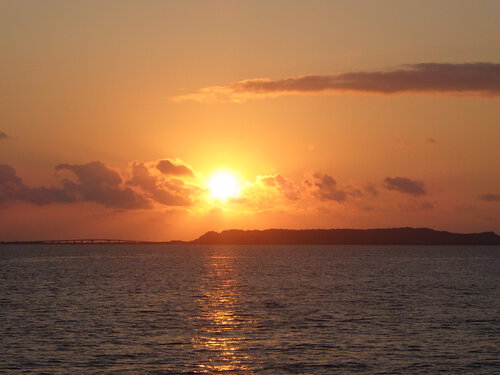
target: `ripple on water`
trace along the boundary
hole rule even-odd
[[[253,374],[308,374],[357,373],[426,374],[439,372],[454,374],[498,374],[500,367],[500,295],[499,286],[500,252],[498,247],[328,247],[202,246],[60,245],[56,246],[0,245],[0,341],[0,373],[65,374],[198,374],[202,373]]]

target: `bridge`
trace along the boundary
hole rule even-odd
[[[114,239],[66,239],[62,240],[53,240],[35,241],[36,243],[49,244],[133,244],[150,243],[147,241],[128,240]]]

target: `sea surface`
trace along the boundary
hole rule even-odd
[[[5,374],[385,374],[500,374],[500,247],[442,246],[200,246],[120,245],[0,245],[0,373]]]

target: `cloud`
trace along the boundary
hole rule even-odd
[[[448,63],[426,63],[403,65],[394,70],[365,72],[361,71],[330,75],[305,75],[275,80],[262,78],[245,80],[222,86],[212,86],[203,88],[190,94],[174,97],[173,101],[193,100],[201,102],[240,102],[250,99],[295,94],[347,92],[362,93],[384,94],[388,95],[406,93],[439,93],[467,95],[500,96],[500,63],[477,62],[460,64]]]
[[[64,170],[72,172],[76,178],[76,181],[65,179],[61,181],[64,191],[68,193],[72,198],[72,202],[81,201],[87,201],[99,203],[109,207],[127,209],[150,208],[150,204],[147,199],[130,188],[126,187],[122,187],[122,180],[119,174],[108,167],[103,163],[99,161],[94,161],[89,163],[79,165],[59,164],[55,169],[59,171]]]
[[[21,178],[18,177],[14,168],[9,165],[4,164],[0,164],[0,202],[7,200],[8,197],[18,192],[24,188]]]
[[[81,185],[94,189],[98,189],[113,188],[119,185],[122,181],[120,175],[106,166],[105,164],[99,161],[95,161],[85,164],[76,165],[62,164],[58,165],[54,168],[57,170],[70,170],[77,178]]]
[[[106,207],[127,210],[169,207],[183,210],[196,208],[199,202],[203,208],[202,199],[207,193],[207,189],[202,186],[197,173],[189,167],[190,174],[182,175],[166,175],[157,168],[159,161],[135,162],[131,164],[131,176],[127,179],[123,179],[122,175],[102,162],[96,161],[84,164],[59,164],[54,168],[58,172],[59,182],[53,186],[26,186],[11,165],[0,164],[0,208],[16,201],[42,205],[85,202],[94,202]],[[234,209],[243,212],[261,212],[265,211],[282,212],[307,211],[334,207],[328,203],[351,201],[355,205],[360,202],[366,206],[365,202],[372,199],[379,194],[380,187],[373,184],[357,182],[350,184],[339,184],[331,175],[317,171],[306,172],[300,185],[279,173],[271,175],[257,176],[253,182],[246,182],[242,187],[242,196],[227,201],[227,209]],[[395,190],[417,198],[427,194],[423,183],[402,177],[387,177],[384,181],[384,187],[389,190]],[[408,210],[432,209],[434,203],[415,199],[403,207]],[[500,201],[499,194],[483,194],[480,199],[491,201]]]
[[[292,181],[284,177],[280,173],[275,175],[267,176],[258,176],[261,182],[264,186],[277,188],[284,196],[286,198],[290,200],[295,200],[299,199],[300,195],[300,191],[298,189]]]
[[[147,164],[143,163],[134,163],[132,166],[132,178],[126,183],[129,185],[138,187],[144,191],[148,196],[151,199],[163,205],[172,206],[187,206],[192,204],[190,197],[192,195],[198,190],[193,186],[185,184],[183,180],[175,178],[166,179],[163,175],[154,175],[154,168],[149,168]],[[156,164],[157,166],[166,160],[162,160]],[[189,168],[190,176],[192,172]],[[156,169],[160,170],[158,167]]]
[[[354,204],[368,198],[363,191],[364,184],[356,182],[340,184],[330,175],[317,171],[307,171],[299,184],[285,177],[281,174],[258,176],[254,182],[247,182],[243,187],[241,196],[230,201],[239,205],[243,209],[250,209],[254,211],[293,212],[331,212],[334,202],[345,202],[349,200]],[[370,186],[370,194],[378,194],[374,186]]]
[[[10,138],[5,132],[1,131],[0,132],[0,140],[6,139]]]
[[[500,194],[481,194],[483,195],[479,195],[479,199],[484,200],[482,201],[495,202],[500,202]]]
[[[71,195],[63,189],[51,187],[50,188],[42,187],[37,187],[33,188],[27,186],[23,183],[21,178],[17,176],[14,168],[9,165],[4,164],[0,166],[0,204],[4,204],[5,202],[22,201],[38,205],[45,205],[57,202],[66,202],[71,201]]]
[[[170,159],[163,159],[158,161],[156,167],[159,171],[165,175],[184,176],[194,176],[192,169],[187,166],[179,161],[175,161]]]
[[[74,180],[62,178],[60,187],[27,187],[16,174],[15,169],[8,165],[0,165],[0,203],[8,202],[21,201],[39,205],[47,205],[57,203],[72,203],[86,201],[99,203],[108,207],[127,209],[150,208],[150,202],[130,188],[123,188],[121,177],[102,163],[97,161],[86,164],[78,165],[61,164],[57,166],[56,170],[67,170],[73,174]]]
[[[423,182],[418,181],[409,179],[404,177],[396,177],[392,178],[387,176],[384,181],[384,185],[386,189],[391,190],[399,191],[399,192],[416,196],[422,196],[427,194]]]
[[[338,189],[336,180],[332,177],[326,174],[315,171],[307,173],[304,181],[304,185],[309,192],[314,196],[318,198],[323,201],[333,201],[342,202],[347,199],[347,193],[343,190]]]
[[[58,186],[44,187],[30,187],[25,185],[21,178],[17,176],[14,168],[5,164],[0,164],[0,204],[19,201],[42,205],[61,203],[93,202],[101,204],[107,207],[122,209],[149,209],[154,207],[155,202],[165,206],[188,206],[192,204],[194,198],[203,190],[198,186],[187,183],[179,177],[167,177],[156,168],[158,162],[136,163],[132,164],[132,178],[125,182],[119,173],[100,161],[94,161],[84,164],[60,164],[55,167],[56,171],[70,173],[60,179]],[[174,168],[174,172],[186,174],[192,177],[193,171],[187,168],[188,172]],[[174,167],[180,167],[177,163]]]
[[[248,182],[243,185],[242,193],[240,197],[231,199],[231,202],[236,204],[245,209],[250,209],[255,211],[277,212],[291,209],[300,203],[301,192],[294,182],[280,174],[274,175],[269,175],[257,176],[254,182]]]

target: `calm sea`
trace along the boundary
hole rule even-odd
[[[127,245],[1,245],[0,253],[0,374],[184,374],[189,373],[268,374],[500,374],[500,247],[326,246],[173,246]]]

